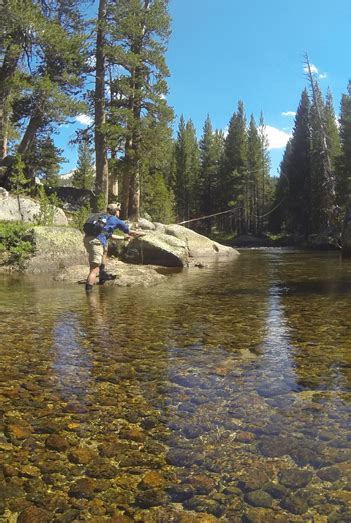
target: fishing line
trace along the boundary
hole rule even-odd
[[[183,224],[201,220],[216,216],[228,213],[231,213],[235,211],[233,210],[236,210],[234,206],[233,208],[229,209],[230,210],[220,212],[213,214],[207,215],[200,217],[187,220],[181,222],[177,222],[176,225],[181,225]]]

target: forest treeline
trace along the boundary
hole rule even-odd
[[[53,138],[60,126],[82,114],[90,115],[91,124],[75,135],[79,156],[74,182],[77,187],[93,188],[96,196],[95,207],[101,209],[118,194],[124,218],[137,219],[140,213],[147,213],[156,221],[186,221],[203,216],[215,216],[190,223],[205,232],[220,230],[234,234],[247,233],[257,235],[270,231],[301,235],[322,232],[338,227],[347,205],[349,192],[348,173],[351,167],[351,91],[342,96],[340,123],[336,120],[331,93],[324,99],[315,77],[310,83],[310,95],[304,90],[296,115],[293,135],[287,146],[278,178],[270,176],[269,146],[263,115],[246,117],[243,100],[238,102],[233,113],[228,108],[228,126],[226,131],[214,129],[209,115],[200,130],[196,130],[191,120],[180,116],[178,128],[173,131],[175,114],[167,102],[169,72],[165,58],[171,26],[167,0],[100,0],[94,3],[75,0],[1,0],[0,73],[0,184],[18,191],[20,186],[30,190],[38,177],[46,184],[56,185],[64,151],[56,147]],[[87,8],[93,17],[87,20]]]

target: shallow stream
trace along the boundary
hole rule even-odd
[[[312,253],[276,249],[246,250],[234,261],[174,274],[157,287],[128,289],[96,287],[91,296],[86,296],[83,287],[12,275],[0,275],[0,410],[3,420],[0,424],[0,522],[59,522],[82,521],[126,523],[135,521],[146,522],[294,522],[351,522],[351,261],[341,259],[338,253]]]

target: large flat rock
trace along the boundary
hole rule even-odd
[[[106,268],[109,273],[116,275],[116,279],[104,283],[105,287],[109,286],[118,287],[149,287],[164,282],[166,278],[165,274],[160,274],[157,267],[150,265],[136,265],[128,264],[116,259],[110,259],[107,264]],[[64,269],[58,272],[54,278],[57,281],[72,283],[84,283],[88,274],[88,267],[85,265],[76,265]]]
[[[152,265],[158,265],[166,267],[180,267],[187,266],[189,258],[187,246],[183,240],[170,235],[155,231],[148,230],[145,236],[139,239],[132,240],[123,256],[123,260],[129,263]]]
[[[193,259],[209,259],[228,258],[237,256],[240,253],[231,247],[220,244],[192,230],[182,226],[174,224],[165,226],[165,233],[181,240],[186,244],[188,251],[189,257]]]

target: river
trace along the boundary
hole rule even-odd
[[[351,415],[351,261],[341,259],[339,253],[316,253],[274,249],[243,250],[236,260],[171,274],[165,283],[151,288],[97,288],[87,297],[83,287],[15,275],[0,275],[0,410],[4,417],[0,425],[0,451],[3,469],[0,473],[0,522],[50,521],[139,522],[302,522],[351,522]]]

